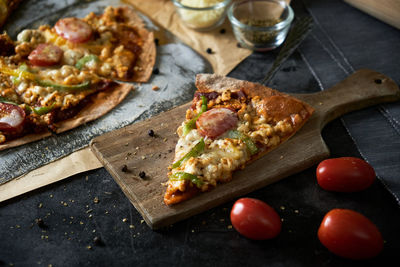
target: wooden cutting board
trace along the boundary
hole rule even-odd
[[[200,194],[190,200],[171,207],[167,206],[163,203],[163,197],[166,187],[162,185],[167,179],[167,168],[173,160],[175,146],[178,136],[174,133],[185,117],[185,112],[190,103],[178,107],[142,122],[137,123],[95,138],[91,143],[92,150],[112,176],[135,207],[142,215],[147,224],[154,229],[169,225],[199,213],[260,188],[308,168],[316,164],[329,156],[329,151],[321,136],[321,130],[328,122],[348,112],[384,102],[400,100],[400,92],[398,86],[389,78],[379,73],[369,70],[359,70],[340,83],[329,89],[318,93],[293,95],[314,107],[316,111],[310,119],[298,133],[285,143],[265,156],[249,165],[243,170],[235,172],[232,181],[218,186],[209,192]],[[150,129],[157,135],[153,138],[147,134]],[[144,179],[138,176],[143,171],[146,175]],[[125,164],[128,171],[123,171]]]

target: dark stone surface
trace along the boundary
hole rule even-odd
[[[102,134],[125,126],[192,100],[194,89],[192,81],[196,73],[209,72],[211,68],[203,58],[187,46],[171,37],[166,33],[169,43],[161,46],[157,46],[157,57],[156,68],[162,70],[161,74],[153,75],[148,83],[134,84],[136,90],[130,93],[118,106],[101,118],[61,134],[54,134],[50,137],[9,150],[0,151],[0,184],[4,183],[67,155],[88,145],[91,139]],[[84,17],[90,12],[101,13],[106,6],[120,3],[116,1],[92,1],[84,2],[80,1],[59,3],[61,2],[53,0],[49,0],[41,2],[26,1],[19,7],[18,11],[12,19],[13,23],[9,23],[6,28],[10,35],[15,36],[15,32],[25,28],[34,28],[44,23],[52,25],[61,17],[73,16]],[[43,9],[45,13],[54,10],[51,14],[37,14],[32,10]],[[149,22],[146,26],[156,31],[157,27]],[[150,88],[154,85],[159,85],[159,90],[155,91]],[[35,21],[26,11],[32,11]]]
[[[153,231],[146,225],[109,174],[103,169],[87,172],[0,204],[0,265],[31,266],[112,266],[244,266],[396,266],[400,249],[400,215],[398,203],[381,182],[390,177],[398,179],[392,181],[398,185],[399,158],[393,157],[400,151],[397,147],[398,133],[388,121],[400,119],[390,110],[397,110],[399,103],[389,105],[391,109],[386,113],[379,112],[380,107],[354,113],[349,117],[332,121],[323,130],[323,137],[331,151],[331,157],[352,156],[361,157],[360,152],[379,170],[380,176],[370,188],[358,193],[343,194],[324,191],[316,183],[315,170],[316,166],[246,196],[260,199],[273,206],[284,220],[281,234],[272,241],[252,241],[243,237],[230,227],[229,214],[233,201],[159,231]],[[399,56],[398,43],[386,42],[382,36],[375,41],[392,52],[382,51],[383,60],[364,50],[370,51],[372,44],[367,44],[359,29],[368,26],[372,33],[386,32],[388,40],[397,40],[398,31],[337,0],[323,1],[305,1],[306,7],[313,15],[317,25],[312,34],[284,64],[272,81],[270,85],[288,92],[313,92],[327,88],[345,77],[352,68],[367,67],[384,72],[399,82],[400,76],[398,69]],[[317,237],[317,230],[325,213],[334,208],[348,208],[360,212],[372,220],[380,230],[385,240],[384,250],[377,258],[365,261],[352,261],[337,257],[322,246]],[[278,51],[266,54],[253,54],[232,72],[231,76],[254,81],[262,80]],[[43,225],[34,221],[41,218]],[[94,241],[97,236],[103,244]],[[381,64],[381,60],[386,61],[387,65]],[[381,129],[372,131],[378,125]]]

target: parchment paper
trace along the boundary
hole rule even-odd
[[[172,4],[169,0],[130,0],[125,1],[133,5],[140,11],[152,19],[157,24],[165,28],[208,60],[212,67],[215,73],[226,75],[238,64],[244,59],[252,53],[249,50],[237,47],[237,42],[233,35],[228,19],[218,28],[210,32],[199,32],[190,29],[181,24]],[[0,202],[66,178],[78,173],[102,167],[96,158],[90,151],[88,147],[78,151],[73,153],[12,180],[0,186]],[[206,52],[207,48],[211,48],[214,53],[210,54]],[[150,89],[151,83],[148,86],[144,85],[146,91]],[[225,29],[225,33],[220,33],[220,29]],[[141,116],[142,120],[147,116]]]
[[[237,47],[237,42],[233,34],[229,20],[226,17],[224,24],[214,30],[207,32],[199,32],[185,26],[180,20],[173,4],[170,0],[125,0],[125,2],[129,3],[163,27],[167,29],[182,41],[195,50],[209,61],[212,66],[215,73],[224,75],[228,73],[238,64],[244,59],[251,54],[251,51],[246,49]],[[206,52],[207,48],[211,48],[214,53],[210,54]],[[220,30],[225,28],[225,33],[221,35]]]

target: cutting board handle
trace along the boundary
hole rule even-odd
[[[310,97],[307,102],[315,107],[319,106],[316,116],[320,117],[320,129],[322,129],[328,122],[349,112],[385,102],[391,102],[400,100],[400,91],[398,85],[390,78],[380,73],[366,69],[362,69],[357,71],[341,82],[331,88],[309,96]]]

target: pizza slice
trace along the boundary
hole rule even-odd
[[[259,84],[235,79],[213,74],[199,74],[196,78],[196,85],[197,89],[191,107],[186,113],[186,119],[177,130],[179,137],[175,151],[175,158],[173,163],[169,168],[169,175],[168,185],[163,201],[168,205],[176,204],[192,197],[197,193],[207,191],[215,187],[218,183],[230,181],[235,170],[243,168],[248,164],[256,159],[261,157],[284,142],[292,136],[303,126],[315,110],[307,104],[295,98]]]
[[[61,70],[31,68],[24,63],[14,64],[10,58],[0,58],[0,150],[17,146],[40,139],[51,134],[50,131],[58,133],[68,130],[100,117],[109,111],[124,99],[127,94],[133,89],[132,85],[124,84],[119,84],[109,79],[100,77],[93,73],[74,69],[61,68]],[[55,78],[54,72],[64,72],[68,71],[68,79],[60,73],[60,78]]]
[[[140,18],[130,7],[107,7],[102,15],[91,13],[82,19],[74,17],[62,18],[57,21],[53,27],[46,25],[41,26],[37,29],[27,29],[18,34],[15,50],[16,54],[15,58],[19,61],[27,60],[32,66],[45,67],[70,66],[83,71],[89,71],[103,77],[116,80],[136,82],[146,82],[150,78],[155,61],[156,51],[153,33],[148,31]]]

